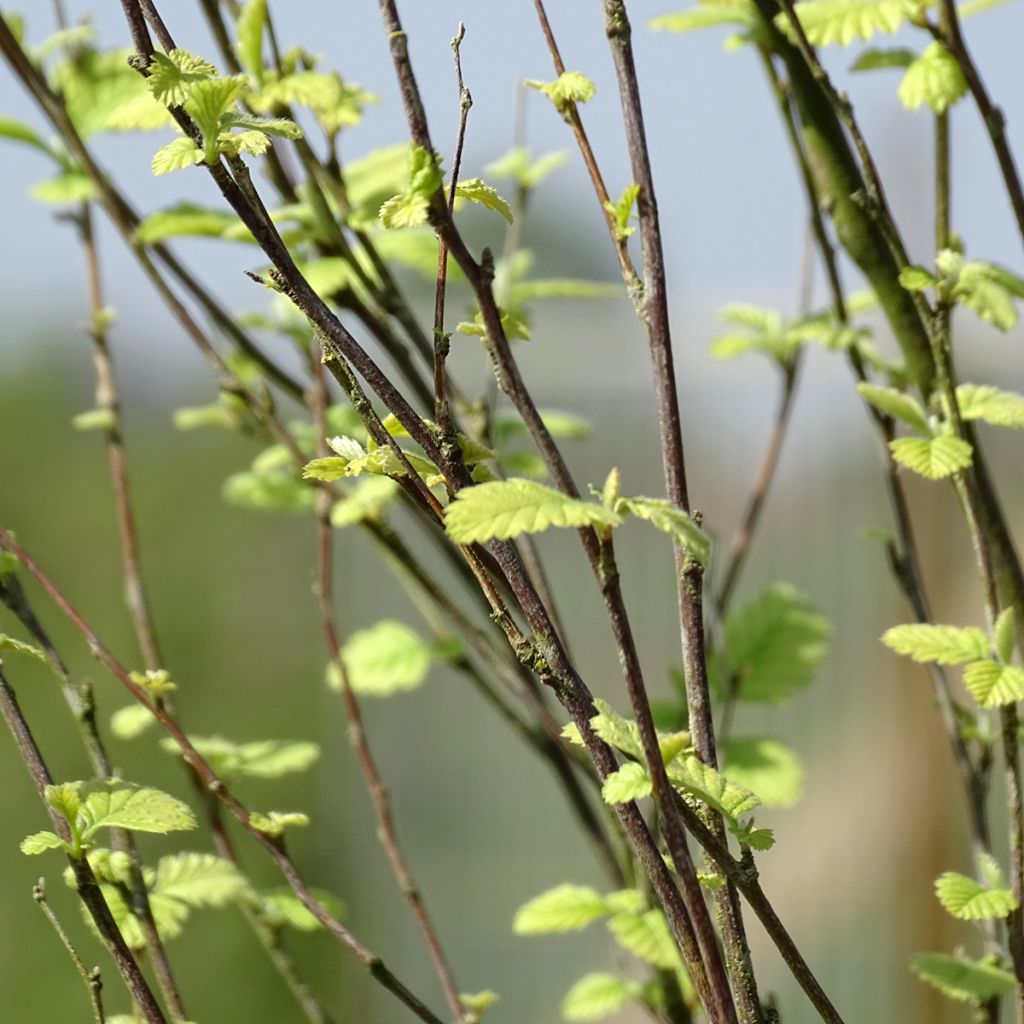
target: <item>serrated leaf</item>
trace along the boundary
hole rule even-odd
[[[463,488],[448,507],[445,517],[446,533],[459,544],[482,543],[492,539],[507,539],[523,533],[538,533],[550,527],[618,526],[621,522],[621,517],[597,504],[572,498],[536,482],[517,477],[504,481],[496,481]]]
[[[942,479],[969,467],[972,461],[973,451],[972,446],[961,438],[945,435],[927,438],[899,438],[888,443],[895,462],[930,480]]]
[[[216,74],[216,68],[204,59],[193,55],[184,50],[176,49],[165,55],[157,51],[152,54],[147,82],[154,97],[169,106],[179,106],[185,103],[189,93],[189,87]]]
[[[1014,665],[1003,665],[991,660],[981,660],[967,665],[964,671],[964,683],[967,690],[983,708],[991,708],[1014,703],[1024,698],[1024,668]]]
[[[78,782],[69,782],[46,786],[44,790],[44,799],[48,805],[69,822],[75,822],[82,804],[81,791],[82,784]]]
[[[528,935],[579,931],[594,921],[607,916],[609,911],[604,898],[595,890],[589,887],[565,883],[547,891],[530,900],[517,911],[513,921],[513,931],[519,935]]]
[[[652,30],[680,33],[726,24],[740,25],[751,29],[755,27],[756,19],[751,6],[746,3],[729,2],[731,0],[716,0],[712,3],[701,3],[685,11],[661,15],[648,20],[648,25]]]
[[[196,827],[196,819],[190,808],[179,800],[159,790],[146,788],[127,787],[117,779],[112,781],[83,789],[84,798],[79,814],[83,828],[81,837],[87,841],[99,828],[117,828],[162,834]]]
[[[383,620],[372,627],[354,633],[341,650],[349,683],[357,694],[369,696],[387,696],[396,692],[414,689],[422,684],[428,673],[432,657],[431,648],[415,630],[400,622],[392,620]]]
[[[489,209],[500,214],[510,225],[514,219],[509,203],[499,195],[496,189],[489,185],[479,178],[474,178],[458,182],[456,186],[456,196]]]
[[[666,970],[678,969],[680,965],[678,951],[662,912],[656,908],[640,913],[618,913],[608,921],[608,926],[618,943],[629,952],[648,963]]]
[[[611,974],[603,973],[591,973],[578,980],[571,988],[562,1001],[561,1010],[563,1017],[570,1021],[593,1021],[602,1019],[618,1011],[641,992],[638,983],[625,981]]]
[[[30,835],[23,839],[19,847],[22,853],[29,856],[37,855],[52,849],[65,849],[65,843],[54,833],[50,831],[41,831]]]
[[[169,143],[156,152],[152,159],[151,168],[154,175],[160,176],[175,170],[181,169],[201,163],[203,159],[203,151],[192,139],[182,136]]]
[[[857,392],[873,406],[889,416],[894,417],[923,432],[927,433],[929,429],[925,413],[920,405],[913,397],[897,390],[868,383],[861,383],[857,385]]]
[[[388,200],[380,207],[379,214],[380,223],[385,229],[394,230],[416,227],[426,224],[428,220],[429,202],[425,197],[417,195],[398,195]]]
[[[937,113],[942,113],[966,95],[969,87],[957,59],[938,41],[930,44],[921,55],[909,65],[898,89],[899,98],[906,109],[918,109],[925,104]]]
[[[570,104],[586,103],[596,95],[596,86],[586,75],[576,71],[564,71],[556,80],[549,82],[528,80],[524,83],[550,98],[559,112],[564,112]]]
[[[653,790],[652,782],[645,766],[636,762],[628,762],[605,778],[601,790],[604,801],[611,805],[626,803],[650,796]]]
[[[48,664],[47,656],[40,648],[30,643],[16,639],[5,634],[0,634],[0,652],[8,651],[20,655],[29,657],[44,664]]]
[[[710,556],[710,539],[690,517],[687,513],[677,508],[668,500],[643,497],[620,498],[615,507],[615,512],[621,515],[628,514],[649,522],[658,529],[672,537],[675,544],[687,554],[706,567]]]
[[[766,807],[791,807],[800,799],[804,786],[804,768],[796,754],[779,742],[770,737],[730,737],[723,749],[722,773],[728,779],[754,792]]]
[[[234,864],[211,853],[184,852],[163,857],[158,862],[154,878],[149,885],[151,897],[164,901],[175,900],[194,908],[223,906],[241,896],[249,887],[245,877]]]
[[[203,737],[190,735],[189,740],[193,746],[221,777],[229,780],[239,777],[270,779],[306,770],[319,759],[320,752],[319,745],[308,741],[280,740],[264,740],[236,743],[219,736]],[[176,754],[180,751],[174,740],[166,739],[161,744],[169,753]]]
[[[795,11],[810,42],[817,47],[837,43],[845,47],[856,39],[867,40],[879,33],[894,34],[906,19],[913,5],[902,0],[803,0],[795,4]],[[792,31],[787,14],[784,12],[775,18],[777,26],[788,33]]]
[[[677,759],[666,767],[670,781],[677,790],[706,804],[738,823],[740,817],[751,812],[761,805],[761,800],[746,787],[733,782],[695,756]]]
[[[777,583],[746,605],[727,617],[724,633],[724,650],[729,668],[738,681],[738,699],[766,703],[781,703],[810,683],[827,652],[831,630],[829,623],[813,606],[808,597],[789,584]]]
[[[918,953],[911,959],[911,969],[923,980],[932,985],[948,997],[963,1002],[982,1003],[990,999],[1006,995],[1013,990],[1016,983],[1014,975],[990,962],[971,960],[965,957],[938,953]]]
[[[973,879],[956,872],[946,872],[937,878],[935,884],[936,895],[944,908],[953,916],[963,920],[984,920],[1001,919],[1017,908],[1018,904],[1012,892],[1007,889],[992,889],[986,888]]]
[[[933,662],[943,665],[959,664],[989,657],[990,652],[989,639],[982,630],[972,627],[963,628],[946,625],[910,624],[891,627],[882,635],[882,642],[896,653],[907,656],[920,663]]]
[[[1003,391],[993,386],[962,384],[956,388],[957,402],[961,417],[965,420],[979,420],[997,426],[1014,429],[1024,429],[1024,396],[1011,392]]]

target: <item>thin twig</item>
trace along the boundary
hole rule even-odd
[[[89,994],[90,1003],[96,1024],[104,1024],[105,1018],[102,1001],[102,981],[99,968],[89,969],[82,960],[69,936],[47,900],[45,892],[45,880],[41,877],[32,889],[33,898],[48,920],[65,948],[77,972],[82,979]]]
[[[225,808],[271,857],[303,905],[343,947],[347,949],[379,983],[428,1024],[442,1023],[384,964],[380,959],[360,942],[317,900],[299,874],[279,838],[270,836],[252,824],[249,810],[232,795],[223,781],[199,753],[174,719],[162,708],[150,702],[147,692],[132,679],[130,673],[115,657],[59,589],[4,527],[0,526],[0,542],[15,554],[21,564],[36,580],[61,612],[84,638],[95,657],[120,682],[136,701],[148,708],[159,725],[176,744],[185,759]]]
[[[85,856],[68,856],[75,878],[75,886],[122,978],[148,1024],[167,1024],[167,1019],[118,927],[104,898],[98,882]],[[53,785],[53,779],[0,663],[0,712],[14,740],[20,755],[39,794],[45,805],[56,834],[69,845],[72,837],[67,821],[45,802],[46,787]],[[10,550],[17,551],[16,546],[8,544]]]

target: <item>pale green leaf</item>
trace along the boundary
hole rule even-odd
[[[703,763],[695,756],[675,760],[667,766],[670,781],[677,790],[706,804],[738,823],[741,816],[749,813],[761,805],[760,799],[746,787],[731,781],[712,767]]]
[[[650,796],[653,790],[652,783],[645,766],[636,762],[628,762],[606,777],[602,785],[602,796],[606,803],[613,805],[626,803]]]
[[[685,11],[661,15],[650,19],[647,23],[652,30],[680,33],[727,24],[755,28],[756,20],[751,4],[726,0],[716,0],[712,3],[701,3]]]
[[[399,492],[399,486],[389,477],[370,477],[360,482],[332,507],[331,522],[334,527],[339,528],[369,520],[377,520],[387,506],[395,501]]]
[[[983,660],[969,663],[964,670],[964,683],[967,690],[983,708],[991,708],[1014,703],[1024,698],[1024,667],[1013,665],[1003,665],[993,660]]]
[[[19,142],[37,149],[52,157],[54,155],[50,148],[36,131],[28,125],[9,117],[0,116],[0,137]]]
[[[155,722],[152,712],[148,707],[140,703],[136,703],[122,708],[115,712],[110,718],[110,727],[113,734],[122,740],[131,740],[140,735]]]
[[[146,244],[154,244],[170,238],[183,236],[222,237],[230,230],[240,226],[238,217],[227,211],[202,207],[189,203],[184,203],[152,214],[143,220],[135,231],[135,239]],[[245,228],[248,242],[253,239]]]
[[[446,531],[451,538],[461,544],[481,543],[493,539],[506,539],[524,533],[538,533],[550,527],[618,526],[622,518],[597,504],[574,499],[534,481],[513,478],[506,481],[496,481],[463,488],[449,506],[445,516]]]
[[[525,935],[579,931],[594,921],[607,916],[609,912],[605,899],[595,890],[589,887],[565,883],[545,892],[526,903],[517,911],[513,923],[513,929],[516,934]]]
[[[810,683],[827,653],[831,630],[828,621],[814,607],[808,597],[789,584],[777,583],[746,605],[727,617],[724,633],[724,654],[729,672],[738,682],[737,697],[743,700],[768,703],[781,703]]]
[[[414,689],[422,684],[428,673],[432,657],[431,648],[415,630],[398,621],[384,620],[369,628],[354,633],[343,647],[342,654],[349,683],[356,694],[371,696],[387,696],[396,692]]]
[[[564,71],[555,81],[547,82],[528,80],[524,83],[549,97],[560,112],[564,112],[570,104],[585,103],[592,99],[596,93],[596,86],[587,76],[577,71]]]
[[[925,433],[929,431],[926,415],[919,403],[911,396],[897,390],[868,383],[857,384],[857,392],[873,406],[889,416],[894,417]]]
[[[203,152],[192,139],[182,136],[162,147],[152,158],[151,168],[154,175],[160,176],[175,170],[181,169],[201,163],[203,159]]]
[[[236,865],[211,853],[183,852],[160,858],[153,880],[149,882],[151,898],[164,902],[173,900],[195,908],[224,906],[243,895],[248,889],[248,882]]]
[[[924,291],[937,285],[939,280],[933,274],[923,267],[917,266],[908,266],[899,272],[899,282],[906,289],[912,291]]]
[[[935,884],[936,895],[944,908],[953,916],[963,920],[988,920],[1004,918],[1019,906],[1011,890],[986,888],[973,879],[956,872],[946,872],[937,878]]]
[[[911,969],[922,979],[935,987],[948,997],[962,1002],[979,1003],[1006,995],[1012,991],[1016,983],[1014,975],[991,962],[971,960],[965,957],[938,953],[918,953],[911,959]]]
[[[267,20],[267,0],[246,0],[238,15],[236,25],[237,40],[235,50],[242,65],[258,83],[263,80],[263,58],[262,53],[264,28]]]
[[[879,33],[893,34],[901,27],[913,5],[903,0],[804,0],[795,4],[795,11],[810,42],[818,47],[836,43],[845,47],[856,39],[867,40]],[[776,23],[786,32],[793,31],[786,12],[776,16]]]
[[[942,479],[969,467],[972,463],[973,449],[966,440],[948,435],[926,438],[899,438],[888,443],[891,453],[896,462],[930,480]]]
[[[284,886],[256,894],[257,903],[261,916],[273,928],[289,927],[301,932],[315,932],[323,926],[298,898],[290,887]],[[319,889],[312,889],[312,896],[336,919],[340,919],[344,912],[340,901],[331,894]]]
[[[79,812],[83,827],[83,839],[88,840],[99,828],[121,828],[138,831],[158,833],[192,829],[196,826],[196,819],[189,807],[170,795],[155,789],[128,787],[117,779],[84,790],[84,800]]]
[[[593,1021],[602,1019],[617,1012],[631,999],[640,995],[640,987],[637,983],[625,981],[611,974],[603,973],[593,973],[585,976],[576,982],[562,1000],[561,1011],[564,1018],[570,1021]]]
[[[56,205],[76,204],[95,198],[96,190],[92,181],[84,172],[71,171],[37,183],[31,187],[30,194],[39,201]]]
[[[633,210],[640,193],[641,188],[639,184],[632,183],[625,188],[616,202],[607,202],[604,207],[611,219],[613,231],[617,240],[623,241],[636,231],[636,227],[629,222],[633,219]]]
[[[456,186],[456,196],[499,213],[508,223],[512,223],[513,217],[511,208],[507,201],[501,197],[495,189],[479,178],[474,178],[458,182]]]
[[[520,189],[529,190],[537,187],[543,179],[567,161],[567,154],[563,151],[550,152],[532,160],[526,147],[514,147],[500,159],[486,166],[485,170],[487,174],[494,178],[513,180]]]
[[[790,807],[800,799],[804,786],[804,768],[798,756],[781,743],[770,737],[729,737],[722,752],[722,773],[728,779],[754,792],[766,807]]]
[[[649,522],[658,529],[672,537],[675,544],[687,554],[706,567],[710,556],[710,539],[688,514],[665,499],[636,497],[632,498],[620,498],[615,507],[615,512],[621,515],[631,515]]]
[[[957,59],[940,42],[933,42],[908,67],[898,89],[898,95],[904,107],[914,110],[926,105],[937,113],[942,113],[966,95],[969,87]]]
[[[281,740],[265,740],[236,743],[219,736],[205,737],[189,736],[191,744],[222,778],[230,780],[240,777],[269,779],[304,771],[318,760],[320,752],[318,745],[307,741]],[[176,754],[180,749],[172,739],[165,739],[161,744],[169,753]]]
[[[428,219],[429,205],[427,198],[419,195],[406,195],[402,194],[388,200],[380,207],[379,216],[380,222],[385,229],[392,230],[416,227],[426,224]]]
[[[48,664],[47,657],[43,650],[32,644],[4,634],[0,634],[0,654],[5,651],[32,658],[44,664]]]
[[[666,970],[678,969],[680,965],[679,954],[662,912],[656,908],[640,913],[618,913],[608,921],[608,927],[620,945],[634,955],[648,963]]]
[[[961,417],[965,420],[979,420],[997,426],[1015,429],[1024,429],[1024,396],[1011,392],[1001,390],[993,386],[962,384],[956,388],[957,402]]]
[[[896,653],[907,656],[920,663],[931,662],[944,665],[958,664],[987,658],[991,652],[988,638],[982,630],[972,627],[961,628],[947,625],[908,624],[891,627],[882,635],[882,642]]]
[[[147,82],[154,97],[169,106],[182,106],[188,97],[189,87],[194,84],[203,81],[216,74],[214,66],[200,57],[194,56],[183,50],[177,49],[165,55],[157,51],[152,54]]]
[[[906,68],[918,58],[915,51],[905,48],[865,48],[849,68],[855,72],[889,68]]]
[[[492,1006],[498,1002],[500,998],[498,994],[491,990],[484,990],[477,993],[459,993],[459,1000],[463,1007],[477,1018]]]
[[[40,831],[26,837],[21,843],[19,848],[24,855],[37,855],[51,849],[65,849],[65,843],[54,833],[50,831]]]
[[[269,836],[276,838],[280,837],[288,827],[306,827],[310,824],[308,815],[300,812],[285,812],[271,811],[266,813],[251,811],[249,817],[249,824],[252,828]]]
[[[76,431],[85,432],[93,430],[112,430],[116,425],[117,421],[115,413],[109,409],[91,409],[74,416],[71,421],[72,426]]]

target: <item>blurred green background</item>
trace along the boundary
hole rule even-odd
[[[778,846],[761,858],[765,888],[841,1010],[852,1021],[965,1021],[968,1015],[931,994],[905,967],[911,953],[977,941],[969,928],[950,921],[932,896],[932,879],[944,869],[968,869],[962,804],[925,674],[884,653],[876,638],[906,616],[877,543],[860,537],[861,527],[888,524],[876,443],[839,359],[811,352],[779,473],[737,600],[780,578],[804,589],[834,622],[833,649],[816,684],[781,711],[741,708],[738,729],[771,731],[798,751],[808,766],[807,794],[796,808],[762,816],[778,833]],[[325,655],[311,589],[315,543],[311,518],[262,515],[227,506],[219,494],[225,476],[247,465],[258,448],[220,432],[177,433],[171,411],[214,400],[210,377],[134,273],[115,238],[100,234],[111,302],[123,313],[111,336],[122,382],[132,485],[157,625],[188,729],[239,739],[300,738],[320,742],[323,758],[304,779],[238,786],[241,797],[259,807],[306,810],[314,824],[289,840],[305,878],[342,898],[349,927],[407,982],[439,1004],[432,972],[376,841],[372,810],[349,750],[341,704],[323,685]],[[457,675],[436,667],[424,688],[385,702],[364,701],[368,733],[393,796],[400,835],[465,991],[499,991],[494,1023],[557,1022],[560,996],[579,975],[619,961],[599,926],[579,936],[521,939],[510,933],[515,907],[560,880],[604,884],[545,768]],[[3,357],[0,372],[0,514],[125,663],[139,664],[122,601],[116,534],[101,440],[70,428],[71,416],[93,405],[82,274],[71,233],[21,196],[37,169],[28,160],[4,168]],[[759,361],[717,365],[706,354],[719,301],[761,299],[794,312],[801,262],[800,198],[783,150],[775,149],[752,196],[724,190],[669,201],[668,219],[691,491],[713,535],[725,543],[738,520],[776,400],[774,374]],[[661,493],[645,344],[625,301],[538,309],[533,341],[519,348],[524,372],[540,402],[593,419],[593,437],[568,444],[577,481],[597,483],[617,464],[630,493]],[[5,1021],[86,1020],[81,986],[30,895],[39,872],[47,874],[53,903],[90,962],[102,963],[111,1009],[126,1007],[115,973],[81,923],[54,856],[29,860],[16,850],[22,836],[47,824],[12,744],[0,738],[2,779],[0,1014]],[[301,1019],[236,910],[198,913],[169,949],[192,1015],[201,1024]],[[622,536],[620,561],[648,678],[663,696],[678,656],[670,549],[659,537],[634,527]],[[582,673],[594,690],[622,708],[626,703],[599,599],[574,536],[540,538]],[[542,197],[526,233],[546,272],[613,280],[614,271],[576,167]],[[947,487],[910,483],[938,619],[975,623],[980,609],[970,552]],[[408,1015],[326,936],[300,936],[291,943],[298,961],[338,1021],[402,1022]],[[387,616],[421,623],[383,564],[351,529],[341,536],[337,584],[345,633]],[[55,775],[72,779],[89,773],[60,694],[44,671],[13,657],[4,662]],[[996,338],[964,318],[960,338],[963,379],[1021,389],[1020,335]],[[242,309],[259,303],[239,274],[254,262],[251,249],[199,242],[180,249]],[[915,238],[927,240],[927,211],[895,123],[878,120],[880,143]],[[148,738],[112,746],[124,776],[189,797],[176,763]],[[75,671],[94,680],[103,722],[124,697],[40,595],[35,603]],[[751,931],[762,988],[777,992],[786,1022],[810,1021],[813,1015],[754,922]],[[1014,440],[986,435],[1013,524],[1021,526],[1021,459]],[[147,146],[118,141],[104,154],[154,206],[180,197],[143,180]],[[376,143],[403,131],[380,54],[372,50],[361,77],[386,97]],[[508,141],[507,118],[485,114],[469,167],[499,155]],[[708,158],[693,175],[738,174],[730,153],[715,150],[714,111],[699,112]],[[978,207],[979,255],[1001,258],[1009,228]],[[744,107],[725,60],[706,39],[701,45],[726,102]],[[411,9],[409,27],[447,39],[461,5],[444,3],[445,20]],[[482,354],[470,338],[455,355],[468,391],[485,381]],[[652,81],[655,133],[674,132],[673,98]],[[144,856],[203,845],[198,837],[141,839]],[[239,848],[255,879],[277,882],[265,857],[242,839]],[[447,52],[424,70],[429,90],[446,97]],[[586,44],[609,102],[614,93],[590,24]],[[533,37],[511,67],[544,75]],[[595,112],[599,138],[616,141],[612,102]],[[479,27],[496,42],[508,16],[487,10]],[[680,166],[668,152],[658,170],[670,196]],[[567,142],[538,116],[540,143]],[[662,42],[648,56],[670,67],[674,52]],[[23,104],[5,78],[4,106]],[[469,66],[482,79],[487,63],[479,51]],[[501,80],[490,94],[512,95]]]

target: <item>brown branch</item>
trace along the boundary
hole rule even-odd
[[[16,555],[20,563],[35,579],[62,613],[82,636],[99,662],[118,679],[135,700],[149,709],[160,726],[177,745],[186,761],[225,808],[254,840],[267,851],[302,904],[344,948],[348,950],[374,978],[427,1024],[443,1024],[386,966],[383,961],[356,939],[314,896],[297,871],[279,838],[271,836],[251,824],[250,811],[232,795],[223,781],[199,753],[174,719],[162,708],[150,702],[147,692],[134,681],[126,668],[119,662],[55,584],[38,566],[5,528],[0,525],[0,542]]]
[[[378,824],[378,836],[401,892],[409,906],[423,939],[454,1021],[461,1022],[465,1014],[451,967],[419,888],[414,880],[398,840],[388,790],[381,776],[369,744],[359,702],[349,683],[335,619],[333,588],[334,557],[333,530],[330,519],[331,501],[328,494],[320,492],[318,517],[317,595],[321,622],[331,662],[337,670],[348,727],[348,735],[374,807]],[[325,381],[318,355],[314,349],[313,413],[321,436],[326,433]]]
[[[68,859],[74,874],[77,893],[88,911],[124,982],[148,1024],[166,1024],[167,1019],[125,941],[102,894],[99,884],[85,856],[76,857],[68,855]],[[45,802],[46,787],[53,785],[53,780],[15,695],[0,664],[0,713],[13,737],[19,753],[46,808],[56,833],[66,843],[70,844],[72,836],[67,821]],[[8,545],[11,550],[17,552],[15,545]]]

